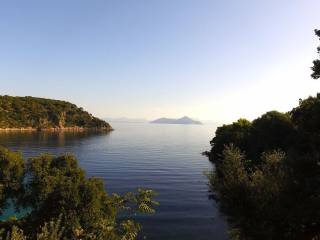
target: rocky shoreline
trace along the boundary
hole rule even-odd
[[[26,132],[33,132],[37,131],[52,132],[59,132],[63,131],[70,132],[77,132],[94,131],[98,132],[105,131],[111,131],[115,130],[111,127],[109,128],[105,127],[101,128],[94,127],[92,128],[80,127],[60,127],[42,128],[25,127],[23,128],[0,128],[0,132],[12,132],[14,131],[19,132],[17,131]]]

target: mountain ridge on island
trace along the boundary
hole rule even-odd
[[[0,95],[0,130],[10,131],[11,130],[39,130],[43,131],[47,130],[52,131],[83,131],[90,130],[101,131],[99,130],[108,131],[113,130],[110,124],[105,121],[98,118],[72,103],[66,101],[42,98],[26,96],[27,97],[18,97],[5,95],[3,96]]]
[[[194,120],[186,116],[183,117],[178,119],[168,118],[160,118],[150,122],[150,123],[159,124],[184,124],[188,125],[190,124],[201,125],[202,123],[200,121]]]

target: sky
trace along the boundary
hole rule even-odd
[[[241,118],[253,119],[270,110],[288,111],[293,107],[297,106],[299,98],[315,95],[320,89],[320,82],[310,78],[312,61],[318,57],[316,48],[320,43],[314,34],[314,28],[320,28],[320,0],[219,0],[57,0],[53,1],[33,0],[6,0],[0,2],[0,95],[45,97],[70,101],[101,118],[114,118],[121,117],[154,119],[160,117],[180,117],[186,115],[197,119],[228,123]]]

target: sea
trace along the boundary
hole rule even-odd
[[[25,158],[36,156],[42,153],[49,153],[57,155],[70,152],[76,156],[81,167],[85,170],[88,177],[95,176],[103,179],[107,193],[117,193],[122,194],[129,191],[135,191],[139,188],[152,189],[157,193],[156,200],[161,204],[156,207],[156,213],[151,215],[139,215],[135,218],[143,227],[139,239],[162,240],[228,240],[228,227],[224,216],[219,210],[217,203],[210,198],[211,194],[208,187],[208,181],[205,173],[214,167],[202,153],[210,148],[209,142],[213,138],[217,125],[213,124],[194,125],[162,124],[119,122],[110,122],[115,131],[107,133],[77,132],[4,132],[0,134],[0,144],[14,150],[21,151]],[[12,211],[6,211],[2,218],[8,217],[13,214]]]

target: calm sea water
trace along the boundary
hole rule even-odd
[[[34,156],[44,152],[56,154],[70,152],[76,155],[80,164],[86,171],[89,176],[97,176],[104,179],[107,191],[121,193],[135,190],[139,187],[154,189],[158,194],[157,199],[160,203],[155,214],[139,217],[138,221],[143,225],[143,238],[155,240],[194,240],[220,240],[227,239],[227,226],[214,201],[208,199],[208,191],[207,180],[203,173],[212,167],[206,158],[200,153],[209,149],[209,142],[213,136],[216,126],[212,125],[171,125],[140,123],[111,123],[116,130],[108,134],[78,133],[0,133],[0,144],[15,150],[20,150],[27,157]]]

